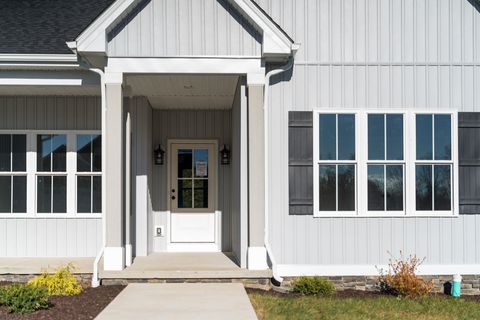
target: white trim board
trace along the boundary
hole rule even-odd
[[[317,265],[295,264],[277,264],[277,270],[280,276],[284,277],[305,276],[378,276],[380,270],[388,271],[388,265]],[[417,274],[420,275],[451,275],[455,274],[472,275],[480,275],[480,264],[460,264],[430,265],[427,264],[419,266]]]

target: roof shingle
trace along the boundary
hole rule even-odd
[[[0,0],[0,53],[27,54],[62,54],[71,53],[65,41],[72,41],[110,5],[116,0]]]

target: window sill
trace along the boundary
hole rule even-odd
[[[46,214],[30,214],[14,213],[8,214],[0,213],[0,219],[20,219],[24,218],[25,219],[101,219],[103,214]]]
[[[438,213],[428,212],[423,213],[407,214],[399,214],[395,213],[391,214],[382,213],[377,214],[373,213],[363,214],[347,214],[341,213],[343,214],[325,213],[320,214],[318,213],[314,214],[314,218],[458,218],[460,214],[446,213],[442,212]]]

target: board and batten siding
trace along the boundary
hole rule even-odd
[[[141,1],[138,7],[133,11],[115,28],[108,34],[108,56],[113,57],[134,56],[151,57],[194,56],[261,56],[261,36],[226,0],[148,0]]]
[[[156,145],[160,144],[166,148],[168,139],[216,139],[220,148],[223,144],[230,145],[232,140],[231,117],[231,110],[153,110],[152,128],[153,130],[153,144]],[[222,251],[232,251],[231,188],[231,171],[232,165],[222,165],[218,164],[218,208],[221,212],[222,222],[221,230],[222,236]],[[164,166],[153,166],[153,187],[152,200],[154,220],[154,225],[160,225],[167,226],[167,163]],[[166,239],[170,236],[166,227],[167,233],[165,237],[154,237],[154,251],[166,251]],[[170,156],[166,153],[166,162]]]
[[[29,218],[14,217],[10,218],[0,218],[0,257],[95,257],[102,244],[102,225],[101,218]],[[25,96],[0,96],[0,130],[100,130],[101,124],[100,98],[94,97]]]
[[[480,111],[480,13],[469,0],[301,0],[259,0],[257,1],[301,46],[296,56],[293,70],[277,78],[270,91],[269,144],[269,173],[270,241],[278,264],[345,265],[387,264],[390,257],[389,252],[398,257],[400,249],[406,254],[415,253],[419,257],[426,257],[426,264],[480,264],[480,213],[461,215],[457,218],[412,217],[404,218],[315,218],[311,216],[289,215],[288,192],[288,111],[301,111],[346,109],[437,110]]]

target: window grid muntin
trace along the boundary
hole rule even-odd
[[[314,184],[316,184],[313,190],[317,190],[315,197],[320,198],[319,191],[320,193],[320,171],[319,166],[324,165],[335,165],[335,178],[336,176],[335,185],[335,205],[336,211],[320,211],[320,202],[318,201],[318,211],[322,215],[353,215],[357,214],[357,204],[358,194],[357,183],[358,169],[357,167],[358,151],[357,143],[358,139],[358,120],[356,112],[325,112],[323,111],[316,114],[317,116],[316,120],[318,124],[317,130],[313,133],[318,137],[318,142],[316,143],[314,138],[314,144],[316,144],[319,152],[314,152],[314,156],[316,153],[316,163],[317,169],[313,171],[316,172],[316,177],[314,177]],[[354,165],[354,211],[339,211],[338,208],[338,165]],[[354,119],[354,150],[355,156],[353,160],[338,160],[338,154],[339,150],[338,145],[339,140],[338,137],[338,115],[352,115]],[[335,115],[335,160],[321,160],[320,149],[321,149],[320,145],[321,141],[320,136],[320,117],[323,115]]]
[[[387,215],[396,214],[405,214],[406,210],[406,156],[406,145],[405,141],[406,131],[406,117],[404,113],[392,112],[367,112],[366,117],[366,125],[367,149],[366,153],[367,157],[366,166],[367,173],[366,200],[367,205],[366,212],[374,214],[383,214]],[[368,169],[370,165],[383,165],[383,187],[384,205],[383,203],[384,210],[370,210],[368,202],[369,198],[368,185]],[[403,210],[388,210],[387,183],[387,165],[402,165],[402,204]],[[403,160],[388,160],[388,126],[387,115],[402,115],[402,152]],[[369,136],[369,115],[383,115],[383,159],[379,160],[370,160],[369,155],[370,141],[368,140]]]

